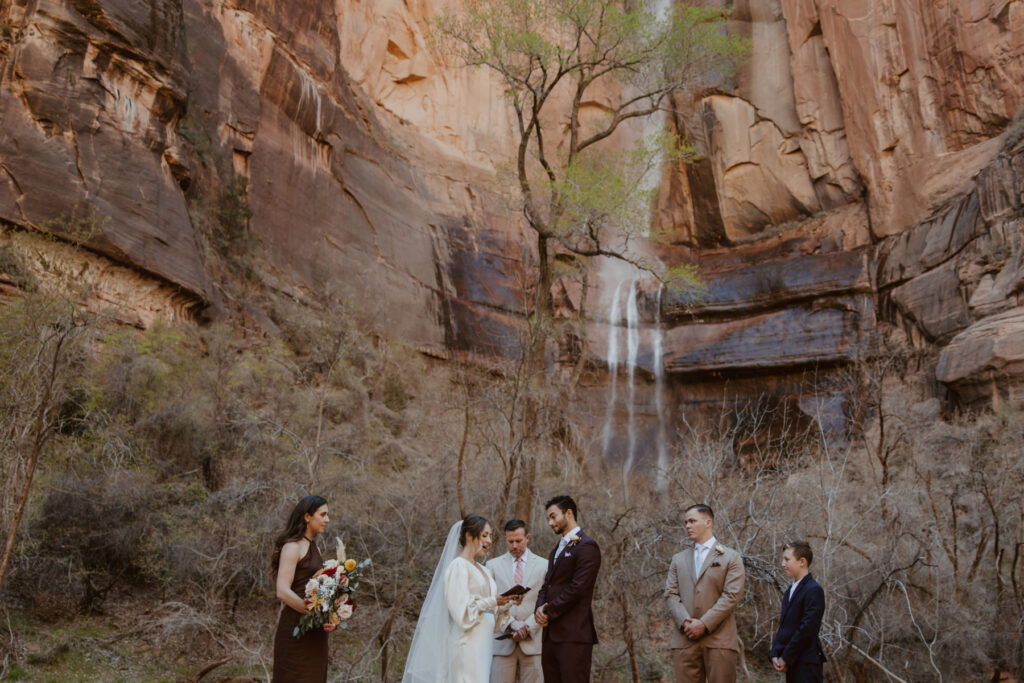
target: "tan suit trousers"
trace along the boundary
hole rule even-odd
[[[734,650],[721,648],[708,648],[697,642],[688,647],[673,649],[673,660],[676,683],[731,683],[735,683],[737,676],[738,653]]]
[[[520,683],[542,683],[543,679],[541,655],[528,655],[522,652],[521,648],[516,646],[511,654],[504,656],[493,656],[490,679],[490,683],[515,683],[517,668],[518,668]]]

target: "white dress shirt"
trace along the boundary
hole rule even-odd
[[[578,536],[581,531],[581,527],[576,526],[561,538],[555,554],[555,560],[559,559],[565,548],[573,536]]]
[[[695,577],[699,576],[702,567],[705,559],[717,543],[716,539],[713,535],[708,541],[703,544],[695,543],[694,550],[695,573],[694,574]]]
[[[788,600],[792,600],[793,595],[797,586],[804,577],[800,577],[802,578],[796,580],[792,585],[789,591]]]

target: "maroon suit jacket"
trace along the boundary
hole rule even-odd
[[[544,630],[543,640],[557,642],[598,643],[591,606],[593,592],[601,562],[601,555],[598,543],[580,531],[578,544],[567,548],[556,562],[554,557],[557,546],[550,552],[548,570],[538,596],[537,605],[546,605],[545,612],[549,618],[549,624]]]

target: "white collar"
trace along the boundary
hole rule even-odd
[[[800,579],[795,580],[790,589],[790,595],[791,597],[794,591],[795,593],[795,589],[798,584],[805,578],[806,578],[806,574],[805,576],[800,578]]]
[[[695,549],[698,545],[706,550],[710,550],[713,549],[717,542],[716,538],[713,535],[706,543],[702,544],[695,542]]]
[[[578,536],[581,532],[581,527],[577,525],[577,526],[564,535],[563,536],[559,543],[560,545],[564,545],[568,543],[570,538],[574,536]]]
[[[524,565],[527,563],[530,552],[527,548],[520,557],[521,558],[517,558],[510,552],[508,553],[511,563],[514,565],[517,559],[521,559]]]

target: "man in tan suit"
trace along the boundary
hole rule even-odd
[[[734,611],[743,593],[745,573],[741,555],[717,542],[713,530],[713,510],[705,504],[696,504],[685,510],[685,525],[688,537],[694,542],[694,547],[676,554],[672,559],[666,582],[665,596],[674,627],[671,642],[676,683],[735,683],[739,646]]]
[[[494,641],[491,674],[490,683],[515,683],[518,668],[520,683],[541,683],[543,679],[541,656],[543,629],[537,623],[534,615],[538,594],[548,569],[548,561],[528,550],[529,536],[526,523],[520,520],[511,520],[504,527],[505,539],[509,552],[494,558],[487,563],[487,568],[493,575],[499,594],[518,584],[531,589],[523,598],[521,604],[511,606],[513,638]]]

